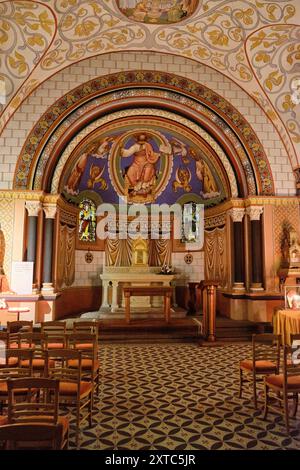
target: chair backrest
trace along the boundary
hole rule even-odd
[[[58,379],[64,382],[76,383],[77,387],[78,397],[80,392],[80,384],[82,377],[82,365],[81,352],[74,349],[50,349],[45,351],[46,377],[54,379]],[[78,361],[78,368],[73,368],[69,366],[69,360],[74,360]],[[54,362],[54,366],[52,365]]]
[[[269,333],[265,333],[263,334],[256,334],[252,336],[252,356],[253,362],[260,360],[270,361],[275,363],[277,367],[277,370],[279,370],[280,360],[280,353],[281,339],[280,335],[277,335]]]
[[[89,321],[75,321],[73,324],[73,333],[87,333],[96,334],[98,340],[99,322],[95,320],[91,320]]]
[[[32,423],[22,424],[19,423],[15,424],[11,424],[0,426],[0,441],[5,442],[4,449],[7,450],[12,450],[28,448],[24,443],[31,443],[36,442],[37,444],[33,449],[48,448],[54,450],[59,450],[62,448],[63,438],[63,426],[59,422],[58,424]]]
[[[66,322],[64,321],[49,321],[45,322],[41,322],[41,331],[42,333],[46,333],[49,335],[54,335],[64,333],[65,335],[66,331]]]
[[[60,333],[61,332],[51,333],[45,332],[41,334],[43,334],[42,345],[43,349],[48,349],[49,347],[57,349],[65,348],[67,344],[67,342],[66,333],[62,332]]]
[[[23,328],[27,330],[28,332],[32,332],[33,330],[33,321],[27,321],[23,320],[25,321],[17,321],[7,322],[7,332],[8,334],[19,333],[19,331]]]
[[[28,377],[24,378],[10,379],[7,381],[8,391],[8,423],[27,422],[44,422],[55,425],[58,421],[59,391],[59,380],[35,377]],[[20,396],[20,390],[25,391],[25,393]]]
[[[18,344],[18,334],[23,330],[27,332],[25,333],[32,333],[33,331],[33,322],[31,321],[27,321],[23,320],[25,321],[19,321],[7,322],[7,343],[8,349],[12,343]]]
[[[40,348],[42,347],[42,343],[45,338],[45,334],[38,332],[21,332],[19,333],[18,334],[18,347],[20,348],[24,345],[28,345],[29,347]]]
[[[0,368],[0,380],[7,380],[10,378],[29,377],[33,375],[33,363],[32,365],[34,350],[28,348],[26,349],[6,349],[5,354],[6,363],[4,368]]]
[[[287,382],[289,377],[294,376],[299,376],[299,385],[297,390],[293,389],[296,393],[300,393],[300,346],[296,350],[290,346],[286,345],[284,346],[283,361],[283,367],[284,385],[284,389],[287,393]]]
[[[79,332],[68,335],[67,339],[67,343],[69,348],[74,348],[77,350],[82,352],[82,357],[97,357],[98,345],[97,336],[96,334],[88,333]]]

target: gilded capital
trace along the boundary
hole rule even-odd
[[[25,201],[25,207],[30,217],[37,217],[41,208],[42,207],[40,202],[32,200],[28,201],[29,200]]]
[[[243,208],[233,208],[229,210],[229,214],[234,222],[242,222],[245,213],[245,209]]]
[[[44,204],[43,203],[43,208],[45,215],[46,218],[49,219],[54,219],[55,217],[57,208],[56,207],[56,203],[55,205],[48,203]]]
[[[256,221],[260,220],[260,217],[263,212],[263,206],[251,206],[246,208],[246,214],[249,215],[250,220],[252,221]]]

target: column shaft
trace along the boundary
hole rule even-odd
[[[234,258],[234,283],[244,283],[245,276],[244,275],[244,253],[243,230],[243,222],[233,222],[234,246],[233,244]]]
[[[30,261],[35,262],[36,258],[36,251],[37,229],[37,216],[28,216],[27,240],[27,261]]]
[[[53,235],[54,219],[50,218],[45,218],[45,227],[44,250],[43,263],[44,261],[43,268],[43,283],[52,283],[52,264],[53,242]]]
[[[261,286],[262,282],[262,247],[261,224],[261,220],[251,220],[251,247],[252,251],[251,255],[252,261],[252,283],[255,285]]]

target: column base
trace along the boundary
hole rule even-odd
[[[235,282],[233,285],[233,290],[238,291],[245,291],[245,286],[243,282]]]
[[[54,287],[52,283],[43,283],[41,291],[41,294],[44,295],[54,294]]]
[[[256,292],[257,291],[262,291],[265,289],[262,287],[262,283],[252,283],[250,287],[250,291]]]

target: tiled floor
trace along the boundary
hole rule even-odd
[[[263,421],[261,411],[253,408],[250,391],[245,392],[243,399],[238,399],[238,360],[250,356],[251,346],[247,344],[232,344],[219,347],[200,347],[196,344],[172,344],[127,344],[102,345],[100,349],[101,367],[101,388],[99,398],[95,402],[94,425],[89,429],[87,423],[82,426],[81,448],[105,450],[147,450],[246,449],[300,449],[300,411],[296,419],[291,420],[292,429],[290,437],[286,435],[281,416],[270,413],[267,421]],[[73,417],[71,416],[70,448],[74,447]]]

